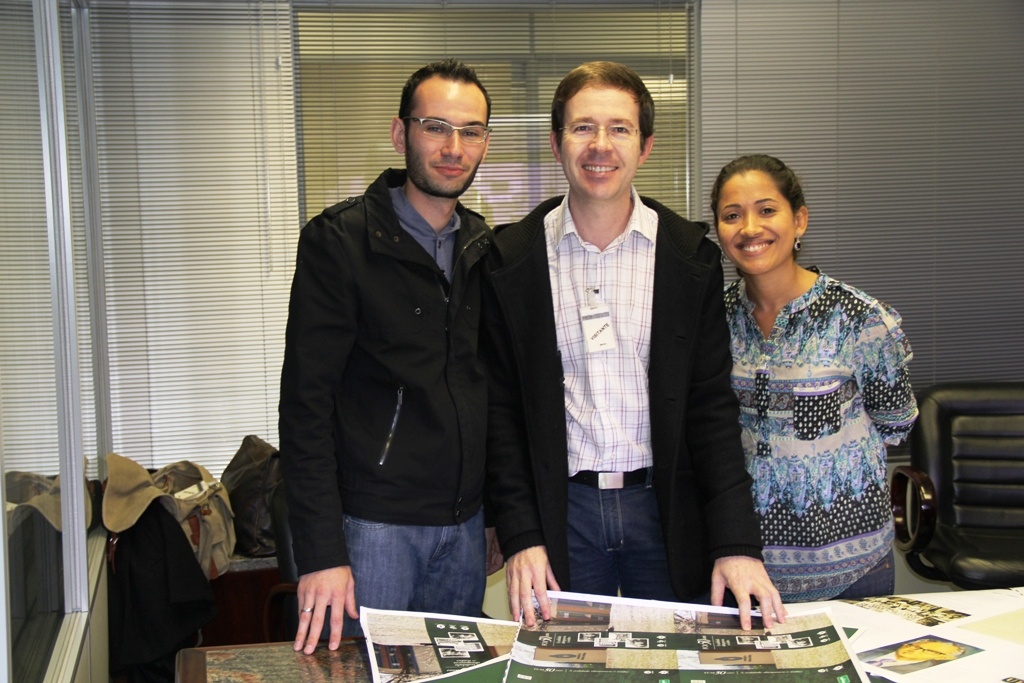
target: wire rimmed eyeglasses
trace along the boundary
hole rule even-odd
[[[484,144],[492,130],[489,126],[477,125],[454,126],[444,121],[430,118],[407,116],[403,120],[414,121],[418,123],[423,134],[431,138],[442,140],[450,138],[454,132],[458,132],[459,138],[462,142],[472,144]]]
[[[600,126],[593,123],[577,122],[559,129],[566,135],[578,141],[589,141],[595,139],[599,131],[603,129],[611,140],[622,142],[632,140],[639,130],[627,124],[613,124],[606,126]]]

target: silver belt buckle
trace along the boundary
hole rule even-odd
[[[623,472],[598,472],[598,489],[621,489],[624,485]]]

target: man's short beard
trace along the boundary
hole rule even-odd
[[[427,195],[440,198],[457,199],[468,190],[474,179],[479,166],[479,161],[460,188],[454,190],[449,190],[434,183],[426,173],[428,166],[426,159],[417,152],[411,142],[409,132],[406,130],[406,138],[405,161],[408,178],[417,189]]]
[[[468,190],[474,180],[478,167],[473,169],[462,185],[456,189],[450,190],[439,186],[431,181],[423,171],[421,166],[415,163],[409,163],[410,159],[407,159],[407,171],[409,179],[415,187],[425,194],[440,198],[458,199]]]

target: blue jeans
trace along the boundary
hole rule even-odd
[[[648,485],[631,486],[620,489],[599,489],[569,481],[568,506],[568,542],[571,588],[574,592],[613,596],[620,592],[625,597],[676,601],[671,585],[655,491],[648,480]]]
[[[853,599],[892,595],[895,588],[895,576],[894,553],[891,548],[888,554],[866,574],[833,599]]]
[[[436,613],[480,617],[486,584],[485,567],[485,541],[483,511],[464,523],[450,526],[423,526],[390,524],[367,521],[345,515],[344,526],[348,550],[355,583],[355,598],[359,607]],[[343,636],[363,636],[360,625],[345,615]]]

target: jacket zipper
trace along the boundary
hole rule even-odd
[[[452,282],[454,285],[454,277],[457,270],[457,267],[462,258],[471,246],[477,245],[484,249],[489,243],[489,238],[483,235],[465,244],[456,256],[452,266]]]
[[[481,236],[476,239],[465,244],[456,256],[452,266],[452,278],[451,287],[454,288],[454,278],[459,263],[469,248],[475,244],[481,244],[485,246],[489,243],[489,239],[485,236]],[[443,284],[438,279],[438,284],[440,289],[446,306],[445,325],[446,332],[448,330],[448,319],[450,300],[449,294],[445,292]]]
[[[404,386],[399,386],[397,392],[397,399],[395,409],[391,423],[389,432],[382,449],[380,457],[378,462],[379,466],[383,466],[389,453],[395,434],[403,402]]]
[[[393,442],[403,402],[404,386],[398,386],[396,405],[389,432],[382,449],[378,462],[378,466],[383,466],[386,460]],[[477,239],[464,245],[455,259],[452,270],[454,275],[459,262],[471,245],[477,244]],[[446,305],[446,321],[445,326],[447,331],[448,327],[447,318],[447,309],[450,302],[450,298],[444,289],[443,285],[439,279],[438,284]]]

